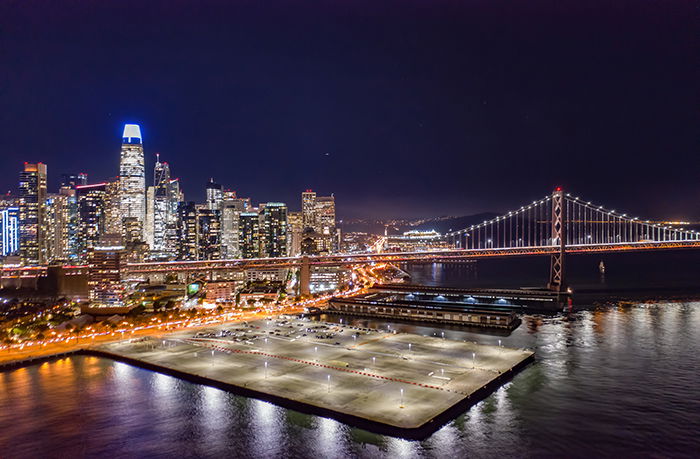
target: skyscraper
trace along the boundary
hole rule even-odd
[[[239,233],[239,226],[240,214],[246,210],[246,201],[243,199],[233,198],[231,199],[225,199],[222,204],[221,219],[221,228],[222,258],[227,259],[234,259],[240,257]]]
[[[256,258],[260,257],[260,223],[259,214],[256,212],[242,212],[239,217],[239,241],[240,253],[242,258]]]
[[[61,187],[67,187],[74,188],[77,186],[87,185],[87,173],[80,173],[76,174],[70,173],[62,173],[61,176]]]
[[[304,192],[303,191],[301,196],[302,204],[302,217],[304,229],[309,228],[316,228],[317,223],[316,214],[316,193],[309,189]]]
[[[106,233],[106,217],[107,183],[100,183],[91,185],[77,186],[76,190],[78,205],[79,224],[78,237],[78,255],[83,260],[87,260],[89,251],[98,244],[99,239]]]
[[[222,185],[215,183],[212,178],[207,184],[206,189],[207,205],[210,210],[221,210],[221,207],[223,199],[223,189]]]
[[[177,260],[187,260],[192,261],[197,260],[198,252],[197,223],[197,210],[194,202],[181,202],[178,207],[177,232],[177,247],[178,249]]]
[[[287,207],[285,203],[270,202],[265,205],[261,212],[262,216],[261,241],[262,257],[282,257],[287,256]]]
[[[19,207],[9,206],[0,209],[0,256],[4,257],[17,254],[19,250]]]
[[[123,233],[126,241],[143,240],[143,235],[145,216],[145,176],[144,153],[141,133],[139,125],[133,124],[126,124],[123,131],[120,164],[120,198],[122,218],[124,223],[124,229]]]
[[[25,163],[24,170],[20,173],[19,194],[20,255],[22,264],[33,265],[44,263],[46,259],[45,234],[44,218],[47,183],[47,166],[42,163],[33,164]]]
[[[316,214],[317,224],[316,231],[325,235],[334,234],[336,225],[335,204],[335,200],[333,195],[329,196],[320,196],[316,198]]]

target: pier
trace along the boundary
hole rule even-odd
[[[96,354],[268,401],[300,411],[330,417],[372,431],[410,438],[423,438],[487,395],[534,358],[533,352],[445,339],[294,319],[272,319],[240,324],[227,324],[196,332],[177,332],[158,338],[143,338],[98,346],[91,351]]]

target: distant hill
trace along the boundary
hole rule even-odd
[[[471,225],[480,223],[486,220],[496,217],[499,214],[493,213],[482,213],[473,215],[456,217],[451,216],[439,217],[430,219],[410,220],[358,220],[344,221],[338,224],[343,232],[361,232],[384,235],[385,227],[388,227],[388,234],[400,234],[407,231],[414,230],[433,230],[443,233],[454,230],[465,228]]]

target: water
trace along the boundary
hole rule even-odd
[[[524,315],[522,325],[508,336],[371,320],[372,326],[387,326],[419,334],[445,333],[447,339],[463,339],[495,344],[501,339],[504,346],[533,348],[538,360],[497,391],[424,441],[410,441],[369,433],[329,419],[304,414],[105,359],[78,357],[0,373],[0,457],[70,457],[93,456],[128,457],[382,457],[613,456],[694,456],[700,451],[700,390],[696,376],[700,367],[700,302],[663,302],[581,308],[571,316]],[[449,284],[468,282],[469,275],[449,267],[433,275],[432,267],[417,268],[413,276],[427,282]],[[606,282],[613,286],[626,283],[610,274]],[[479,274],[483,283],[490,282],[482,269]]]

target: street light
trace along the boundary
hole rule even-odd
[[[265,361],[264,364],[265,379],[267,379],[267,375],[268,361]]]
[[[403,400],[404,390],[402,387],[400,390],[400,407],[403,408]]]
[[[475,355],[477,354],[473,353],[472,352],[473,358],[473,370],[475,367]]]
[[[327,375],[328,385],[328,393],[330,393],[331,385],[331,378],[330,374]]]

